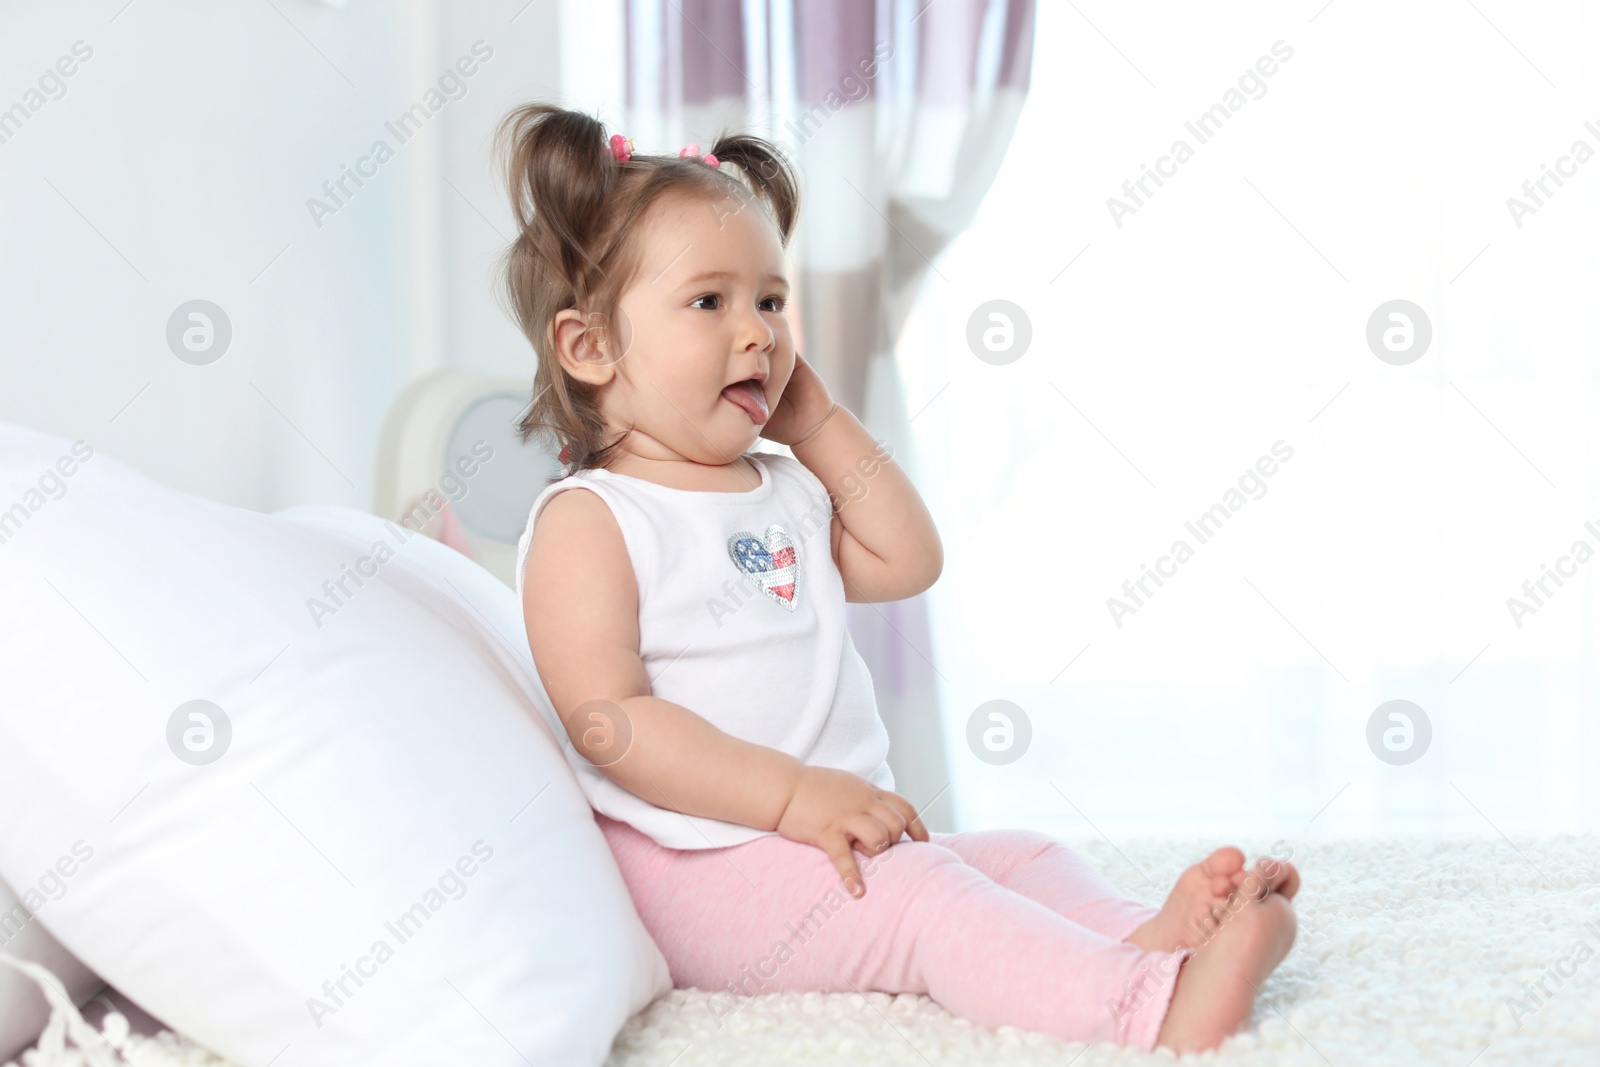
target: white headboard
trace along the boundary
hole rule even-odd
[[[534,440],[523,446],[514,427],[531,400],[531,380],[479,376],[459,369],[441,369],[407,386],[387,415],[380,437],[373,510],[376,514],[455,546],[513,587],[516,545],[535,497],[561,465]]]

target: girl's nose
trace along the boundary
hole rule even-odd
[[[758,311],[752,307],[742,322],[743,330],[742,339],[745,349],[753,347],[758,351],[772,348],[775,343],[775,333]]]

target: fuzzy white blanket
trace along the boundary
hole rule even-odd
[[[1292,856],[1305,881],[1296,902],[1300,923],[1295,949],[1264,987],[1249,1026],[1204,1060],[1215,1065],[1307,1065],[1311,1067],[1434,1064],[1450,1067],[1600,1064],[1600,836],[1540,840],[1489,838],[1465,841],[1357,840],[1305,844]],[[1171,1062],[1170,1054],[1076,1044],[1009,1028],[992,1033],[956,1018],[922,995],[778,994],[750,998],[730,1015],[723,997],[699,990],[673,990],[628,1022],[615,1044],[609,1067],[687,1067],[712,1064],[995,1064],[1093,1067]],[[1116,848],[1099,841],[1080,844],[1121,889],[1154,904],[1180,871],[1208,850],[1191,842],[1127,841]],[[231,1067],[173,1033],[140,1036],[115,1012],[101,1020],[101,1030],[123,1059],[136,1067]],[[23,1067],[74,1067],[93,1062],[71,1048],[24,1053]],[[1240,842],[1252,855],[1266,850],[1267,842]]]

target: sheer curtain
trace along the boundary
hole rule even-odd
[[[929,598],[962,825],[1030,825],[1067,835],[1244,833],[1295,841],[1325,832],[1483,834],[1593,830],[1600,824],[1595,625],[1600,519],[1597,485],[1596,190],[1600,136],[1594,18],[1578,7],[1484,15],[1470,5],[1373,9],[1319,3],[1219,10],[1171,4],[1159,25],[1110,6],[1040,5],[1039,70],[1004,164],[974,224],[936,261],[896,351],[915,440],[947,547],[946,573]]]
[[[694,140],[705,152],[721,128],[748,129],[773,139],[797,163],[804,183],[795,284],[798,345],[834,392],[892,452],[921,487],[941,476],[916,454],[893,350],[921,281],[941,251],[969,224],[1000,165],[1027,92],[1033,53],[1034,0],[615,0],[605,3],[570,0],[561,7],[562,102],[595,113],[608,127],[631,136],[639,152],[671,152]],[[925,598],[848,606],[849,628],[873,675],[879,707],[889,729],[896,789],[920,807],[931,829],[952,829],[952,775],[938,702],[941,665],[931,646]]]

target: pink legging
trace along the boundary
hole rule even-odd
[[[820,849],[773,835],[724,849],[674,850],[659,845],[631,826],[595,812],[642,920],[668,962],[674,986],[722,992],[711,1004],[717,1023],[738,1010],[741,996],[786,991],[918,993],[929,995],[949,1011],[990,1029],[1008,1025],[1077,1041],[1108,1041],[1153,1049],[1185,952],[1147,952],[1123,939],[1156,912],[1123,896],[1080,855],[1043,834],[1018,829],[931,834],[927,843],[903,839],[875,858],[855,851],[867,893],[850,898],[832,861]]]

